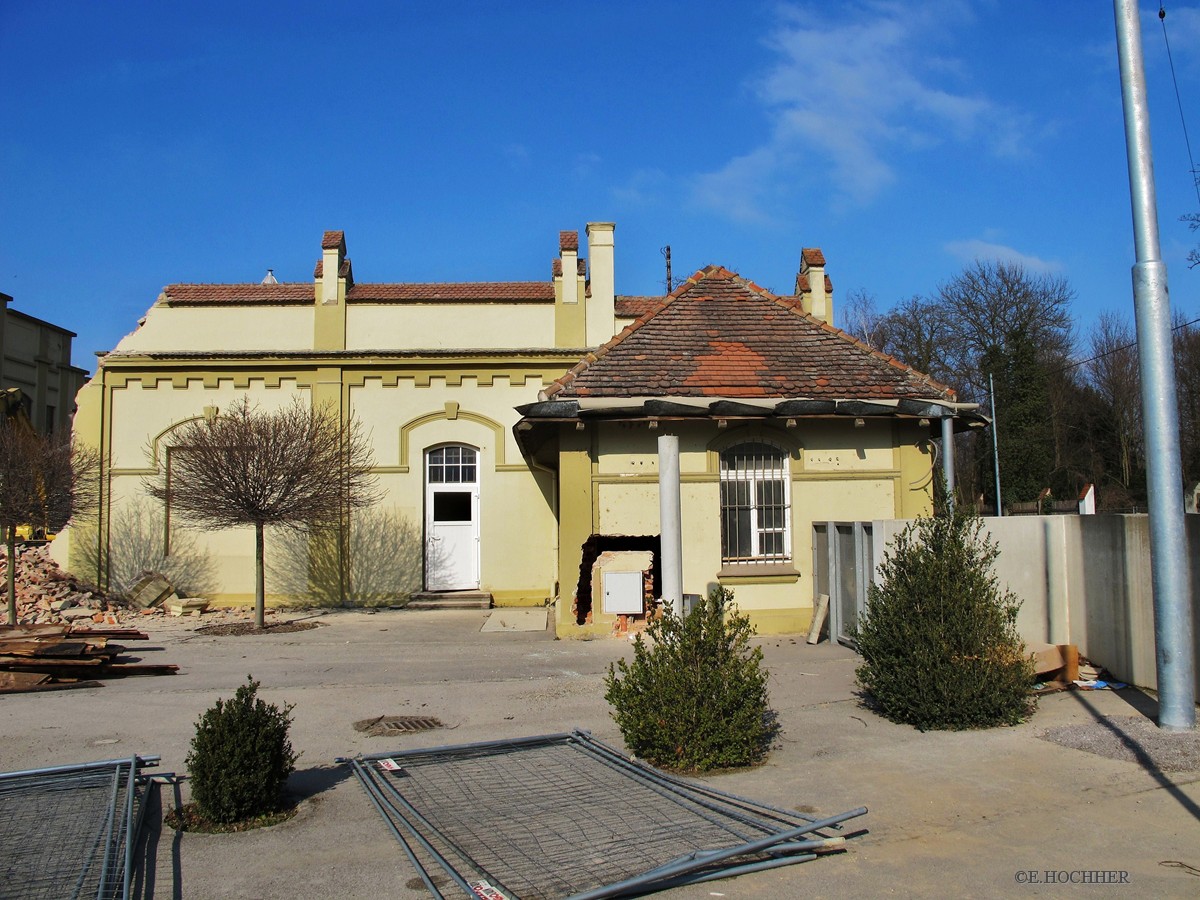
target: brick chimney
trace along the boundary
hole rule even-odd
[[[796,282],[796,294],[802,298],[802,307],[807,314],[833,325],[832,285],[825,273],[825,259],[820,248],[803,248],[801,254],[800,267]],[[803,283],[807,281],[807,292],[802,289]]]

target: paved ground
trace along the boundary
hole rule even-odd
[[[555,641],[547,631],[482,631],[488,612],[345,612],[323,616],[321,629],[269,636],[207,637],[194,633],[195,619],[152,623],[150,649],[137,648],[146,661],[179,663],[179,676],[111,681],[102,689],[0,697],[0,771],[109,758],[140,752],[162,755],[161,771],[181,772],[196,718],[219,697],[229,697],[249,673],[262,682],[266,700],[295,704],[292,740],[301,755],[292,785],[308,797],[293,821],[255,833],[213,836],[153,831],[143,895],[158,898],[364,898],[429,896],[411,884],[414,874],[358,784],[333,759],[359,753],[587,728],[604,741],[621,744],[602,697],[606,665],[629,650],[624,640]],[[1056,694],[1043,698],[1034,720],[1020,727],[968,733],[922,733],[886,722],[859,706],[852,687],[856,657],[844,648],[784,637],[761,640],[772,675],[772,700],[784,731],[765,767],[711,779],[722,789],[782,805],[829,813],[867,805],[866,834],[848,853],[778,870],[674,891],[665,896],[753,898],[878,896],[1038,897],[1115,896],[1195,897],[1200,894],[1200,772],[1165,774],[1145,764],[1104,758],[1039,739],[1049,727],[1085,722],[1118,723],[1133,715],[1153,715],[1153,702],[1135,691]],[[439,717],[448,728],[398,739],[365,737],[351,723],[379,715],[417,713]],[[1028,884],[1026,873],[1081,873],[1095,870],[1127,873],[1128,884]]]

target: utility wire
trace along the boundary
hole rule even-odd
[[[1196,192],[1198,205],[1200,205],[1200,171],[1197,170],[1193,156],[1188,135],[1183,107],[1165,23],[1166,13],[1164,6],[1160,1],[1159,17],[1162,27],[1164,40],[1181,120],[1182,130],[1194,187]]]
[[[1134,348],[1137,344],[1137,341],[1113,348],[1090,358],[1074,362],[1066,366],[1047,372],[1048,376],[1069,371],[1080,366],[1103,358],[1118,352]],[[1194,319],[1172,327],[1171,332],[1178,331],[1200,322],[1200,317]]]

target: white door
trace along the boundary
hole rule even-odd
[[[426,453],[425,542],[425,588],[431,591],[474,590],[480,587],[479,564],[479,471],[477,450],[466,446],[453,445],[431,449]]]

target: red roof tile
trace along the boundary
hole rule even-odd
[[[661,296],[648,296],[616,295],[615,300],[615,314],[619,317],[639,317],[651,311],[665,299]]]
[[[838,329],[804,313],[797,297],[778,297],[723,268],[709,266],[691,278],[604,345],[589,354],[544,393],[557,399],[593,396],[626,397],[662,396],[861,399],[950,398],[950,389],[859,342]]]
[[[579,243],[579,236],[578,231],[560,231],[560,251],[578,251]]]
[[[802,259],[808,266],[823,266],[827,263],[822,252],[819,248],[802,248]]]
[[[347,292],[348,302],[374,302],[425,303],[554,302],[554,290],[551,282],[481,282],[477,283],[375,283],[354,283]],[[172,284],[163,289],[164,297],[171,306],[196,305],[245,304],[279,305],[310,304],[315,303],[315,286],[311,282],[269,284]]]
[[[550,282],[469,282],[465,283],[356,283],[347,293],[347,300],[351,302],[399,302],[422,303],[458,302],[476,303],[499,302],[554,302],[554,285]]]
[[[282,305],[313,304],[315,299],[315,288],[313,282],[265,284],[256,283],[234,284],[177,284],[167,285],[162,292],[167,302],[173,306],[229,304]]]
[[[328,231],[323,233],[322,244],[322,249],[345,249],[345,243],[344,232],[340,230]]]

